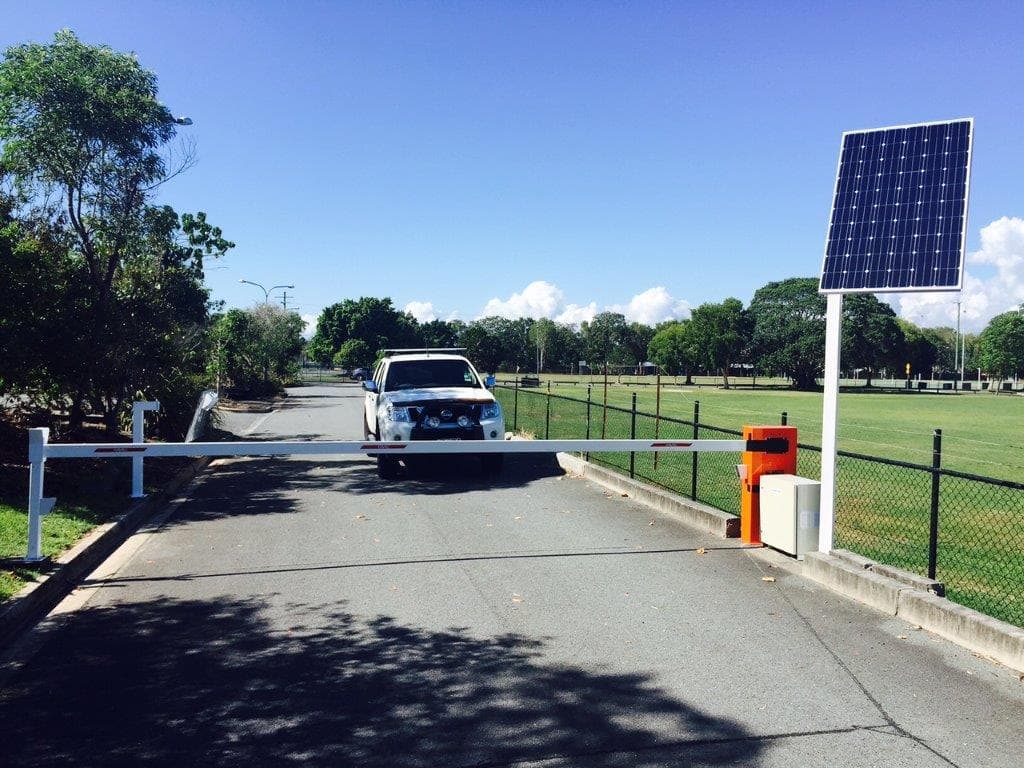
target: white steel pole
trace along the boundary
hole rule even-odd
[[[48,514],[55,500],[43,498],[44,488],[45,451],[49,433],[48,428],[31,428],[29,432],[29,460],[30,466],[29,491],[28,543],[26,557],[27,562],[42,561],[41,546],[42,533],[41,528],[42,517]]]
[[[132,407],[132,439],[134,444],[142,444],[144,440],[144,412],[149,411],[159,411],[160,405],[159,401],[135,401]],[[131,498],[144,498],[144,478],[143,455],[132,455],[132,487]]]
[[[827,294],[826,316],[825,363],[823,394],[820,514],[819,535],[819,551],[827,554],[832,551],[833,545],[835,512],[837,428],[842,312],[842,294]]]

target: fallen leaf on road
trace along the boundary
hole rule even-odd
[[[696,554],[701,555],[703,555],[707,553],[707,552],[706,548],[700,548],[696,550]]]
[[[360,514],[355,517],[356,520],[368,520],[369,518],[362,514]]]
[[[770,576],[763,576],[761,580],[765,582],[775,582],[777,578]]]
[[[621,493],[621,497],[625,498],[628,497],[628,493]]]
[[[897,639],[904,640],[908,639],[908,636],[906,635],[897,635]]]
[[[655,521],[653,520],[648,523],[649,526],[653,526],[655,525]]]
[[[523,602],[523,598],[519,595],[517,594],[513,594],[511,599],[513,603],[521,603]]]
[[[521,520],[522,518],[522,516],[516,516],[515,515],[514,520]]]

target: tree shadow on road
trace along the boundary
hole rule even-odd
[[[400,624],[388,616],[360,617],[345,610],[344,604],[274,606],[275,624],[266,619],[272,596],[265,600],[180,600],[164,598],[142,603],[89,607],[66,616],[30,665],[15,676],[0,698],[6,764],[24,766],[260,766],[285,764],[387,766],[492,766],[534,761],[600,767],[756,765],[763,744],[734,722],[712,717],[665,693],[649,676],[590,670],[543,660],[545,642],[511,634],[482,638],[461,627],[439,631]]]
[[[520,488],[548,478],[564,476],[564,472],[551,455],[508,455],[500,476],[483,475],[475,457],[453,456],[415,466],[396,480],[383,480],[378,477],[374,460],[365,458],[311,457],[251,457],[228,460],[217,466],[204,482],[189,491],[189,501],[168,523],[242,515],[260,515],[290,513],[298,510],[296,495],[310,492],[338,494],[338,506],[359,507],[358,498],[378,494],[412,496],[457,495],[477,491]]]

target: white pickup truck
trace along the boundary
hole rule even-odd
[[[363,382],[365,393],[363,424],[364,437],[384,441],[438,440],[505,440],[504,419],[500,405],[470,362],[456,350],[423,349],[419,350],[385,350],[385,356],[377,363],[371,378]],[[398,474],[399,458],[389,455],[377,455],[377,466],[380,477],[393,480]],[[502,454],[480,454],[483,471],[490,473],[501,472]]]

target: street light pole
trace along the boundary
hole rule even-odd
[[[956,332],[954,342],[954,365],[953,369],[954,377],[954,390],[959,368],[960,334],[961,332],[961,315],[960,308],[961,304],[960,300],[955,302],[957,312],[956,321]]]
[[[240,279],[239,282],[241,283],[253,285],[261,289],[264,293],[264,304],[269,303],[269,293],[279,288],[293,289],[295,285],[278,285],[272,286],[269,290],[261,284],[257,282],[244,279]]]

